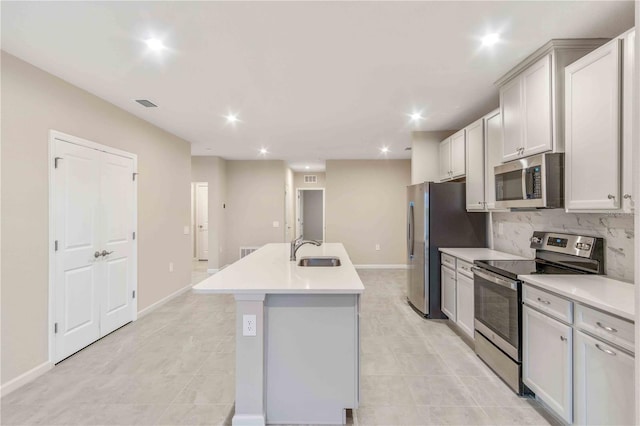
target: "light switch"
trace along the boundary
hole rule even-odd
[[[188,235],[190,232],[190,227],[187,225],[185,225],[183,231],[184,235]]]
[[[280,224],[279,226],[279,221],[274,221],[273,224],[273,228],[279,228]]]

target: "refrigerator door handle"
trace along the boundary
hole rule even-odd
[[[414,203],[410,202],[409,206],[408,219],[408,253],[411,260],[414,256],[415,230],[414,217]]]

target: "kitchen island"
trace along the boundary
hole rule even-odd
[[[268,244],[203,281],[192,288],[197,293],[233,294],[236,302],[236,395],[233,425],[263,425],[268,423],[323,424],[345,424],[345,409],[357,409],[359,398],[359,312],[360,294],[365,290],[342,244],[328,243],[320,246],[304,245],[298,251],[297,258],[333,256],[340,259],[341,265],[333,267],[298,266],[298,262],[289,261],[290,244]]]

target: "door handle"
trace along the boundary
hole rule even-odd
[[[113,253],[113,251],[109,251],[103,250],[100,254],[101,256],[105,256],[109,255]]]
[[[96,258],[99,258],[101,255],[102,254],[98,251],[97,250],[94,254],[95,259]]]

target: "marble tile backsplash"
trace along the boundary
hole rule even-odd
[[[550,231],[577,234],[581,234],[605,238],[605,264],[606,274],[613,278],[633,283],[634,275],[634,232],[633,215],[625,214],[567,213],[561,210],[538,210],[540,211],[506,212],[492,212],[493,238],[493,248],[500,251],[531,257],[535,256],[535,251],[529,248],[529,239],[534,231]]]

